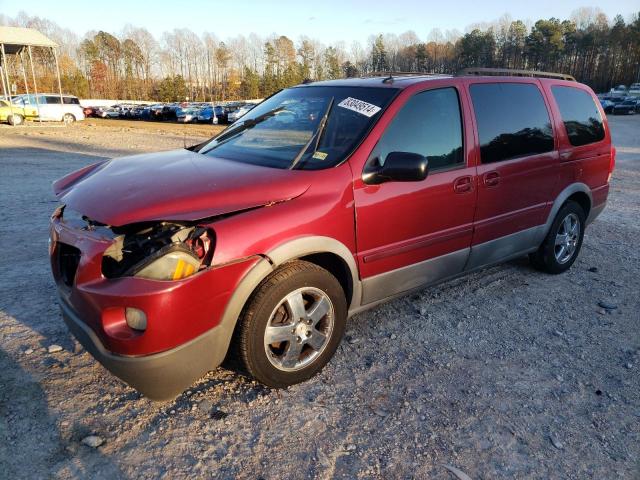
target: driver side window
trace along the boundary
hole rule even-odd
[[[392,152],[408,152],[423,155],[428,159],[429,172],[453,168],[463,165],[464,159],[462,144],[462,127],[460,111],[460,105],[456,89],[452,87],[425,91],[417,94],[410,98],[396,115],[383,134],[371,155],[369,163],[376,162],[380,165],[384,165],[387,155]]]

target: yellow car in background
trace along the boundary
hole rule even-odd
[[[20,125],[24,123],[26,115],[25,116],[25,111],[23,108],[15,106],[11,106],[8,101],[0,100],[0,122],[6,122],[12,125]]]

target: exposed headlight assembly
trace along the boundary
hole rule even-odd
[[[210,263],[213,250],[213,233],[203,227],[189,226],[165,222],[152,225],[120,227],[111,229],[116,235],[113,244],[103,253],[102,269],[103,275],[108,278],[131,276],[156,280],[173,281],[184,279],[196,273]]]
[[[159,280],[179,280],[190,276],[198,271],[202,262],[196,255],[182,247],[178,246],[174,248],[170,245],[169,248],[164,248],[160,251],[158,256],[149,260],[142,265],[138,265],[137,271],[133,276],[144,278]]]

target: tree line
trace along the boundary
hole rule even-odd
[[[48,20],[22,13],[13,18],[0,15],[0,24],[37,28],[61,45],[60,59],[63,87],[66,93],[87,97],[172,101],[188,99],[195,101],[214,101],[265,97],[280,89],[307,81],[361,76],[385,71],[453,73],[464,67],[490,67],[552,71],[570,74],[598,91],[607,90],[615,85],[640,81],[640,12],[626,21],[620,14],[611,19],[597,9],[581,7],[565,20],[553,18],[528,22],[513,19],[507,15],[492,23],[472,25],[465,32],[432,30],[425,41],[414,32],[371,35],[366,44],[355,42],[348,47],[343,41],[328,45],[308,37],[293,40],[284,35],[264,38],[252,33],[222,40],[209,31],[199,36],[188,29],[175,29],[156,38],[146,29],[128,25],[118,34],[101,31],[90,31],[82,38]],[[46,51],[37,54],[38,77],[45,89],[57,90],[51,68],[53,59]],[[19,64],[15,60],[9,65],[19,86],[23,87]]]

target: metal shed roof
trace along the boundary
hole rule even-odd
[[[28,46],[45,47],[57,47],[58,45],[43,34],[37,30],[30,28],[12,27],[0,26],[0,44],[4,45],[5,52],[8,54],[13,54],[18,52],[23,48]]]

